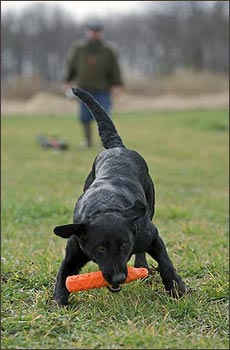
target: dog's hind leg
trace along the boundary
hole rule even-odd
[[[158,265],[159,265],[157,269],[159,272],[163,282],[165,286],[166,291],[173,297],[177,298],[181,296],[186,293],[186,287],[180,276],[176,272],[167,252],[163,241],[159,235],[157,234],[156,238],[155,238],[147,251],[148,254],[157,261]],[[153,223],[153,228],[156,232],[157,229]]]
[[[134,267],[139,268],[139,267],[143,267],[148,269],[148,265],[146,259],[145,253],[136,253],[135,256]]]
[[[61,264],[56,280],[53,296],[54,301],[60,306],[68,305],[68,298],[70,294],[66,287],[66,278],[71,275],[78,274],[81,268],[90,260],[84,253],[81,249],[78,242],[77,238],[73,234],[69,239],[67,243],[65,257]]]

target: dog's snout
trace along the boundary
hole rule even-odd
[[[112,284],[114,285],[118,285],[124,283],[126,279],[126,275],[123,273],[119,273],[118,275],[114,275],[112,278]]]

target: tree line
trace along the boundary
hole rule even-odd
[[[156,9],[151,1],[143,4],[142,12],[103,17],[99,18],[105,27],[105,36],[113,45],[118,55],[123,71],[132,76],[138,76],[142,79],[151,79],[157,76],[167,74],[178,68],[190,68],[198,70],[208,70],[216,72],[228,72],[229,66],[229,14],[227,1],[163,1],[161,8]],[[43,2],[33,4],[19,14],[11,11],[2,16],[2,61],[1,70],[3,83],[16,75],[38,74],[46,84],[60,82],[63,78],[67,53],[71,44],[75,41],[84,37],[84,30],[86,23],[90,18],[79,21],[58,6],[48,6]]]

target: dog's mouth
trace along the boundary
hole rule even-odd
[[[108,286],[108,288],[111,292],[116,293],[120,291],[121,291],[122,287],[121,285],[110,285],[112,286]]]

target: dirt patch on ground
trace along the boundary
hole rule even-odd
[[[196,96],[181,96],[169,94],[170,95],[154,96],[155,97],[147,96],[132,96],[128,95],[120,96],[115,106],[115,109],[120,112],[125,111],[125,112],[146,111],[158,111],[181,110],[204,109],[217,109],[228,108],[229,98],[228,92],[224,93],[217,93],[207,94]]]
[[[228,110],[229,102],[229,94],[227,90],[226,92],[188,96],[165,95],[159,96],[149,96],[131,95],[122,93],[114,99],[114,106],[113,110],[118,113],[125,112],[161,111],[178,110],[194,110],[198,109],[215,110],[227,108]],[[78,106],[75,101],[69,100],[66,97],[49,93],[42,92],[35,95],[31,98],[27,100],[12,100],[2,99],[1,104],[1,111],[3,116],[18,115],[67,115],[76,113]]]

